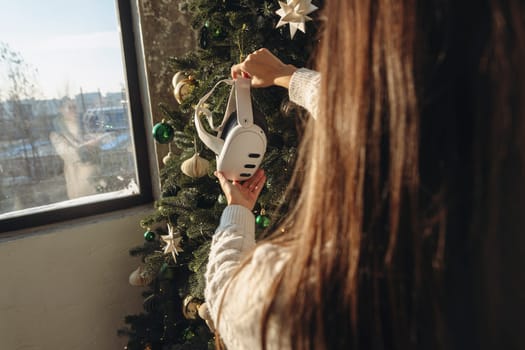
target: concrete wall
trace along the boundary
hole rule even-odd
[[[127,284],[129,275],[138,265],[140,261],[127,255],[129,248],[141,244],[143,239],[139,221],[151,210],[150,206],[118,213],[111,213],[103,217],[86,219],[31,231],[15,239],[0,242],[0,349],[19,350],[94,350],[122,349],[127,340],[116,336],[117,329],[122,326],[125,315],[140,312],[142,301],[140,290]],[[183,54],[192,49],[195,41],[195,36],[185,18],[179,11],[179,0],[136,0],[133,5],[140,10],[140,24],[142,32],[143,54],[141,60],[148,70],[142,76],[150,90],[143,97],[151,125],[162,119],[157,105],[161,102],[176,104],[172,94],[171,79],[174,73],[168,67],[167,60],[170,56]],[[167,149],[160,147],[157,151],[159,160],[167,153]]]
[[[142,297],[138,288],[128,285],[128,275],[140,264],[140,259],[128,256],[128,249],[142,243],[143,230],[138,223],[150,210],[150,206],[96,218],[63,224],[58,227],[36,230],[21,238],[0,242],[0,349],[19,350],[48,350],[68,349],[72,350],[113,349],[123,349],[127,339],[117,337],[116,330],[123,325],[124,316],[141,310]]]

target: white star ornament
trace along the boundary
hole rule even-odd
[[[164,254],[168,254],[171,253],[175,263],[176,261],[176,257],[178,253],[183,251],[184,250],[180,247],[180,243],[182,239],[182,237],[178,236],[176,237],[172,226],[168,224],[169,234],[167,235],[162,235],[161,238],[166,244],[166,246],[164,246]]]
[[[276,27],[278,28],[284,25],[289,24],[290,33],[292,40],[298,28],[302,33],[305,33],[305,22],[313,20],[307,15],[318,9],[319,8],[311,4],[311,0],[287,0],[287,2],[279,1],[281,8],[275,12],[281,17]]]

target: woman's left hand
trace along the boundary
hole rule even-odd
[[[242,74],[247,75],[251,78],[251,86],[255,88],[261,88],[273,85],[280,86],[285,88],[289,87],[291,77],[297,69],[295,66],[289,64],[285,64],[278,58],[265,48],[261,48],[248,55],[244,61],[231,67],[231,75],[233,79],[235,79]]]
[[[262,169],[258,169],[251,178],[241,183],[237,181],[229,182],[222,173],[217,171],[214,173],[219,180],[222,189],[226,197],[228,205],[241,205],[250,210],[252,210],[256,202],[266,180],[266,177]]]

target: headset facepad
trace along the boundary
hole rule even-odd
[[[217,170],[223,172],[225,177],[230,180],[242,181],[250,178],[260,166],[265,153],[267,144],[265,118],[260,112],[253,111],[250,92],[250,79],[240,77],[235,80],[227,79],[219,81],[206,95],[201,98],[195,109],[195,124],[198,135],[202,142],[216,154],[217,160]],[[213,125],[212,113],[204,105],[215,89],[221,82],[232,86],[225,113],[221,125],[216,128]],[[200,116],[205,116],[212,130],[218,131],[216,137],[207,132],[201,123]]]

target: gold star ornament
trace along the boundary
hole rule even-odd
[[[284,25],[289,24],[290,33],[292,40],[297,30],[299,30],[305,33],[305,22],[312,20],[308,15],[319,8],[315,6],[311,3],[311,0],[288,0],[285,2],[279,1],[281,8],[275,12],[281,17],[276,27],[278,28]]]

